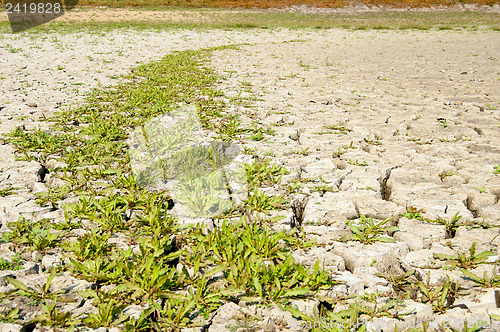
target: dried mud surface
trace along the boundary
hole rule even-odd
[[[407,269],[416,267],[422,276],[431,271],[434,282],[449,274],[455,280],[463,280],[460,272],[426,268],[428,252],[465,252],[473,242],[478,242],[478,250],[497,250],[500,240],[497,227],[488,229],[460,227],[454,238],[447,238],[444,228],[403,218],[393,218],[401,230],[393,235],[397,243],[370,247],[349,243],[334,242],[341,234],[348,235],[344,220],[357,218],[362,214],[379,219],[398,216],[410,205],[423,210],[423,217],[434,219],[439,216],[449,220],[457,212],[466,220],[484,221],[500,226],[500,174],[494,174],[494,167],[500,163],[500,33],[491,31],[404,31],[281,30],[201,31],[182,30],[159,32],[119,30],[92,34],[79,32],[61,35],[50,33],[36,36],[3,34],[0,39],[0,133],[6,134],[18,126],[49,128],[41,118],[63,107],[80,105],[91,88],[112,85],[136,63],[157,59],[170,51],[246,42],[240,49],[216,51],[210,62],[226,78],[219,86],[227,95],[249,97],[252,107],[235,106],[234,110],[246,124],[255,122],[275,130],[275,134],[260,141],[247,140],[241,143],[291,170],[280,186],[268,188],[268,192],[279,194],[296,177],[312,179],[290,197],[309,196],[304,227],[306,236],[317,240],[319,246],[307,253],[296,253],[308,265],[317,258],[329,260],[337,272],[336,277],[347,282],[347,293],[391,292],[386,283],[373,283],[375,272],[388,272],[392,263]],[[0,153],[0,190],[8,186],[21,187],[15,195],[0,197],[0,231],[8,231],[7,224],[22,214],[27,218],[62,218],[62,211],[38,206],[34,202],[39,164],[16,161],[12,144],[3,144]],[[466,316],[481,319],[500,312],[495,306],[493,294],[489,291],[479,295],[474,293],[462,300],[470,310],[453,309],[447,319]],[[0,257],[11,258],[13,254],[7,245],[0,245]],[[327,185],[331,190],[321,193],[314,190],[317,185]],[[28,278],[39,278],[37,268],[26,274]],[[287,229],[287,218],[275,228]],[[33,255],[33,265],[39,264],[39,258]],[[3,291],[13,288],[4,284],[0,287]]]

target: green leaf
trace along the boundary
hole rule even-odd
[[[458,258],[450,255],[439,253],[433,253],[433,257],[436,259],[443,260],[455,260]]]
[[[253,282],[254,286],[256,289],[258,295],[263,299],[263,295],[262,286],[259,282],[258,278],[255,276],[253,276]]]
[[[217,266],[205,274],[204,273],[204,277],[208,277],[218,273],[226,270],[227,268],[227,266],[222,264]]]
[[[395,239],[388,237],[378,237],[376,240],[380,242],[387,243],[394,243],[395,241]]]
[[[23,283],[15,279],[10,277],[6,277],[5,280],[11,284],[17,289],[25,291],[30,291],[31,289],[29,288]]]
[[[283,294],[283,297],[289,297],[300,296],[305,295],[310,292],[310,289],[308,288],[296,288],[288,290]]]

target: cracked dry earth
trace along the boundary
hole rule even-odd
[[[46,33],[32,36],[28,33],[0,35],[0,134],[8,133],[17,126],[49,128],[41,119],[62,107],[81,104],[87,91],[99,86],[109,86],[139,62],[157,59],[170,51],[246,42],[239,49],[215,51],[210,63],[226,78],[219,85],[226,95],[248,97],[253,107],[233,106],[244,124],[258,123],[276,132],[260,141],[247,140],[240,142],[260,156],[267,156],[290,171],[277,186],[265,189],[268,194],[281,194],[300,177],[301,185],[287,198],[309,196],[303,227],[306,238],[316,239],[317,245],[308,250],[295,252],[294,257],[303,265],[312,265],[319,258],[341,284],[323,294],[332,297],[373,293],[382,298],[396,297],[390,283],[376,273],[400,274],[413,268],[424,281],[429,271],[431,283],[436,284],[449,277],[462,288],[452,307],[443,314],[434,314],[431,306],[408,299],[403,301],[404,310],[413,313],[405,318],[410,321],[448,322],[458,328],[465,317],[469,322],[482,322],[486,330],[498,330],[491,316],[500,314],[495,302],[494,289],[479,287],[456,269],[445,267],[446,262],[432,258],[434,253],[454,255],[467,252],[472,244],[477,241],[477,251],[496,250],[500,243],[499,228],[473,225],[500,225],[500,174],[494,174],[494,167],[500,164],[500,33],[491,31],[404,31],[280,30],[189,31],[175,30],[160,32],[118,30],[100,33],[77,32],[68,34]],[[19,217],[61,219],[63,211],[37,206],[34,193],[47,190],[38,177],[39,163],[16,161],[13,146],[4,143],[0,153],[0,190],[10,185],[17,188],[16,194],[0,198],[0,232],[8,231],[7,223]],[[390,234],[397,242],[366,245],[344,240],[352,235],[345,221],[358,219],[362,215],[380,220],[388,218],[400,229]],[[29,284],[42,284],[47,278],[47,269],[65,258],[31,253],[22,257],[26,261],[21,271],[0,271],[0,292],[14,289],[5,280],[5,276],[13,275]],[[262,316],[268,320],[285,320],[297,323],[288,312],[243,307],[230,302],[217,310],[208,331],[224,331],[238,312]],[[418,208],[423,218],[451,220],[457,212],[469,226],[459,226],[455,234],[447,234],[445,226],[403,217],[408,207]],[[77,290],[89,288],[90,284],[65,274],[56,280],[56,287]],[[317,299],[293,301],[300,310],[312,316]],[[383,324],[395,321],[388,318],[378,318],[367,325],[369,331],[380,331]],[[0,245],[0,256],[10,260],[14,255],[8,242]],[[292,212],[274,212],[288,217],[275,225],[275,229],[287,229]],[[492,272],[494,264],[483,264],[473,271],[478,275]],[[66,308],[80,314],[92,308],[90,303],[80,303],[80,308]],[[497,261],[496,255],[489,258],[490,263]],[[281,330],[293,330],[291,325]]]

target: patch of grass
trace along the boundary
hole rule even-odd
[[[451,282],[449,276],[447,276],[447,280],[443,283],[436,285],[430,285],[430,271],[427,276],[426,282],[419,281],[417,285],[422,293],[422,302],[431,304],[433,308],[434,312],[442,313],[446,312],[449,307],[453,304],[455,296],[458,294],[459,285],[457,283]]]
[[[286,201],[283,195],[279,196],[273,195],[275,196],[269,196],[255,187],[254,191],[249,193],[249,198],[245,201],[245,205],[249,209],[253,211],[262,212],[269,210],[281,209],[285,208]]]
[[[460,268],[460,269],[464,275],[466,277],[470,279],[483,287],[488,288],[496,287],[500,286],[500,276],[496,272],[496,265],[495,267],[491,275],[492,276],[488,276],[488,273],[485,271],[482,278],[476,275],[467,269],[465,268]]]
[[[395,275],[391,273],[385,274],[380,273],[376,274],[379,277],[385,278],[391,285],[395,293],[399,295],[402,294],[408,295],[412,287],[415,284],[416,280],[415,274],[416,270],[410,270],[400,275]]]
[[[0,197],[5,197],[11,195],[13,195],[15,190],[19,189],[21,188],[15,188],[11,186],[8,187],[1,190],[0,191]]]
[[[251,164],[244,164],[245,168],[248,188],[250,189],[256,186],[262,187],[265,186],[271,186],[280,182],[283,175],[289,174],[289,171],[285,167],[274,164],[270,164],[270,159],[263,160],[257,159]]]
[[[424,220],[420,213],[422,213],[425,211],[422,209],[417,209],[417,208],[413,206],[408,206],[410,207],[406,207],[406,212],[401,214],[403,215],[402,216],[407,218],[410,219],[414,219],[422,221]]]
[[[415,12],[387,11],[344,14],[321,14],[263,11],[257,12],[193,9],[166,7],[148,7],[147,10],[170,11],[180,10],[197,13],[196,20],[189,15],[185,15],[185,18],[174,22],[170,20],[143,20],[116,22],[52,22],[30,29],[30,33],[45,33],[55,31],[62,33],[69,33],[77,31],[96,32],[100,33],[117,29],[152,30],[162,30],[183,28],[188,29],[208,28],[223,29],[252,29],[289,28],[293,29],[310,28],[322,29],[341,28],[358,30],[377,29],[394,29],[403,30],[410,29],[423,30],[436,29],[445,27],[451,29],[464,29],[489,28],[496,31],[500,29],[496,13],[478,12],[470,11],[466,12],[458,11],[427,11]],[[10,32],[9,22],[0,22],[0,32]],[[116,6],[123,7],[124,4],[102,0],[108,2],[110,7]],[[134,2],[134,6],[145,6],[140,4]],[[150,6],[155,4],[150,2]]]
[[[330,288],[335,283],[319,262],[309,268],[300,266],[291,255],[291,249],[305,248],[311,245],[298,235],[288,235],[257,224],[249,224],[243,213],[239,214],[241,222],[224,220],[224,225],[208,233],[204,227],[182,225],[168,213],[172,199],[166,191],[151,192],[139,185],[143,179],[133,175],[126,143],[129,133],[152,118],[176,109],[180,103],[194,105],[204,127],[231,140],[241,133],[237,116],[227,114],[227,105],[221,101],[222,93],[212,86],[220,79],[205,63],[210,50],[172,53],[160,61],[135,68],[128,77],[130,81],[110,89],[93,91],[86,104],[78,108],[59,112],[50,120],[53,125],[50,131],[15,129],[8,138],[25,158],[42,162],[55,158],[64,162],[66,166],[52,172],[66,183],[38,197],[38,203],[56,205],[69,193],[78,197],[78,202],[64,205],[65,221],[59,224],[48,221],[31,221],[22,217],[9,225],[11,232],[3,232],[3,242],[12,242],[19,248],[33,247],[39,250],[52,250],[53,246],[72,263],[67,268],[75,277],[93,282],[97,288],[84,291],[80,295],[93,300],[96,311],[80,319],[65,312],[54,302],[46,301],[37,322],[47,326],[70,328],[117,326],[129,331],[151,329],[159,331],[182,327],[194,327],[193,317],[208,317],[223,303],[238,298],[265,303],[285,303],[291,298],[309,296],[318,290]],[[262,212],[286,207],[285,196],[268,196],[256,186],[270,186],[280,182],[282,176],[289,173],[285,168],[263,160],[247,165],[245,174],[252,187],[246,205],[247,209]],[[19,296],[29,297],[38,305],[44,300],[62,301],[60,294],[48,291],[55,274],[54,269],[41,289],[32,289],[14,279],[6,279],[18,289],[4,300]],[[121,315],[122,309],[131,304],[146,305],[149,309],[137,319]],[[88,228],[75,238],[74,228]],[[105,292],[104,285],[111,286],[112,290]]]
[[[347,120],[344,122],[339,121],[337,124],[331,125],[325,125],[324,128],[330,130],[335,130],[337,133],[342,134],[346,134],[351,131],[353,130],[347,127]]]
[[[393,218],[388,218],[382,221],[378,222],[374,221],[371,217],[366,217],[363,215],[361,215],[357,223],[349,220],[346,222],[353,234],[352,234],[350,239],[354,241],[358,241],[362,243],[368,244],[376,242],[396,242],[393,238],[380,236],[388,232],[393,232],[398,230],[398,226],[386,227],[384,226]]]
[[[476,255],[476,242],[474,242],[469,249],[469,255],[458,253],[458,256],[456,257],[450,255],[438,253],[434,253],[433,257],[442,260],[449,261],[455,266],[466,269],[474,268],[478,265],[485,262],[489,257],[494,255],[496,253],[489,251],[484,251]]]
[[[443,218],[439,217],[438,218],[434,220],[430,219],[425,219],[425,221],[433,223],[437,223],[445,226],[446,228],[446,238],[451,238],[455,237],[456,231],[458,227],[463,225],[464,223],[459,221],[463,217],[459,215],[458,211],[449,221]]]
[[[3,258],[0,258],[0,270],[18,270],[22,269],[23,265],[23,261],[20,256],[19,252],[11,261],[9,261]]]

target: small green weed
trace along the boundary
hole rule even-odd
[[[283,194],[279,196],[273,195],[275,196],[269,196],[260,190],[259,191],[256,187],[253,192],[249,193],[248,198],[245,202],[245,206],[249,209],[253,211],[263,212],[267,210],[284,209],[286,201]]]
[[[339,134],[346,134],[351,131],[353,130],[347,127],[347,119],[345,122],[341,122],[341,121],[336,124],[332,125],[325,125],[324,128],[330,130],[334,130]]]
[[[478,265],[485,262],[489,257],[494,255],[496,253],[489,251],[484,251],[481,253],[476,255],[476,242],[474,242],[469,249],[469,253],[468,255],[460,253],[459,252],[457,257],[455,257],[450,255],[438,253],[433,254],[434,258],[442,260],[449,261],[455,266],[466,269],[474,268]]]
[[[413,206],[408,206],[410,207],[406,207],[406,212],[401,214],[403,215],[402,216],[407,218],[410,219],[414,219],[418,220],[423,221],[423,218],[420,213],[422,213],[425,211],[422,209],[417,209],[417,208]]]
[[[464,275],[466,277],[470,279],[483,287],[489,288],[496,287],[500,286],[500,276],[496,272],[496,264],[495,267],[490,277],[487,273],[486,270],[481,278],[470,271],[464,268],[460,268],[460,269]]]
[[[417,285],[422,293],[422,302],[431,304],[433,308],[434,312],[444,313],[453,303],[455,298],[458,293],[458,289],[459,287],[457,283],[451,282],[449,276],[447,276],[447,280],[439,285],[430,285],[430,273],[428,273],[426,282],[419,281]]]
[[[458,227],[464,225],[460,221],[462,217],[458,214],[460,213],[458,211],[449,221],[443,218],[439,217],[438,218],[434,220],[430,219],[426,219],[425,221],[433,223],[443,224],[446,228],[446,238],[451,238],[455,237],[456,231]]]
[[[0,197],[3,197],[14,194],[14,191],[20,188],[15,188],[11,186],[10,186],[4,189],[0,190]]]
[[[17,253],[14,258],[10,261],[7,260],[3,258],[0,258],[0,270],[19,270],[23,268],[23,261],[20,256],[20,253]]]
[[[66,292],[62,290],[55,292],[50,292],[50,286],[56,274],[56,270],[52,269],[50,274],[45,284],[41,286],[39,290],[37,290],[30,288],[23,283],[15,279],[8,277],[5,278],[7,282],[14,286],[17,290],[17,293],[22,296],[32,299],[37,302],[42,300],[51,299],[55,300],[62,294]]]
[[[7,323],[15,323],[18,321],[19,317],[19,308],[12,308],[12,309],[0,312],[0,322]]]
[[[51,305],[47,299],[45,302],[42,306],[43,313],[35,317],[32,322],[37,322],[44,326],[50,326],[56,328],[66,328],[66,331],[73,331],[76,325],[79,321],[72,318],[71,312],[60,312],[56,304],[56,300],[53,300]]]
[[[439,179],[440,177],[441,182],[444,182],[444,179],[451,176],[459,174],[458,173],[458,172],[450,170],[446,171],[444,171],[439,174]]]
[[[86,317],[82,319],[83,322],[86,326],[94,328],[105,327],[109,327],[117,325],[125,321],[129,317],[127,316],[120,315],[125,306],[118,304],[113,298],[106,303],[99,304],[97,307],[98,312],[95,314],[91,313]]]
[[[379,222],[375,222],[371,217],[368,218],[361,214],[357,224],[349,220],[346,222],[353,234],[352,234],[350,239],[356,241],[367,244],[373,243],[378,241],[381,242],[395,242],[394,238],[385,237],[380,236],[387,232],[393,232],[399,229],[397,226],[387,227],[383,227],[393,218],[388,218],[384,220]]]
[[[416,270],[410,270],[400,275],[393,275],[392,273],[384,274],[379,274],[381,273],[375,274],[379,277],[385,278],[391,285],[396,294],[400,295],[409,292],[411,287],[415,284],[416,280],[415,275]]]
[[[274,164],[270,165],[270,160],[261,160],[257,159],[251,164],[244,164],[247,178],[247,184],[249,189],[258,186],[270,186],[280,182],[283,175],[289,174],[288,170],[282,166]]]

